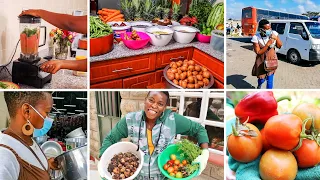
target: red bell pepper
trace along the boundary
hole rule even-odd
[[[239,118],[241,123],[244,123],[248,118],[248,123],[256,123],[265,124],[271,116],[278,115],[277,106],[277,101],[274,96],[272,91],[260,91],[262,92],[257,92],[246,96],[236,105],[235,109],[235,113],[238,118]],[[280,98],[279,98],[278,102],[282,100],[286,99],[290,100],[290,97],[282,97]]]

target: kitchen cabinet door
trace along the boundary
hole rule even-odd
[[[217,59],[195,48],[193,54],[193,59],[198,63],[203,66],[207,67],[208,69],[213,75],[216,79],[223,83],[224,81],[224,63]]]
[[[132,77],[123,79],[123,88],[138,89],[147,88],[147,86],[149,86],[153,84],[155,84],[155,73],[150,73],[146,74],[139,75]]]
[[[155,79],[156,83],[166,82],[166,81],[163,74],[163,70],[157,70],[155,74]]]
[[[120,88],[118,89],[123,88],[123,83],[122,79],[118,79],[120,80],[114,80],[105,82],[92,85],[91,84],[91,89],[109,89],[118,88]]]
[[[94,62],[90,64],[91,68],[90,69],[90,78],[91,84],[95,84],[100,82],[104,82],[110,80],[117,79],[143,73],[150,72],[154,71],[155,69],[156,54],[145,54],[147,55],[143,55],[123,58],[113,60],[109,60],[98,62]]]
[[[159,52],[157,53],[156,68],[157,69],[163,68],[169,64],[171,63],[169,62],[182,60],[188,59],[188,60],[192,58],[193,49],[191,46],[190,48],[186,48],[173,50],[163,52]]]

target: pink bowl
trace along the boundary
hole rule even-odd
[[[199,42],[208,43],[210,43],[211,37],[211,36],[204,35],[199,33],[197,33],[196,36]]]
[[[137,32],[137,33],[141,39],[142,40],[125,40],[124,38],[124,34],[123,32],[120,36],[122,40],[125,45],[126,46],[130,49],[134,49],[134,50],[143,48],[144,47],[147,45],[150,39],[150,37],[145,33],[141,32]],[[129,32],[125,33],[130,37],[132,33],[133,32]]]

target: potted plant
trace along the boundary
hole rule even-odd
[[[50,33],[50,37],[53,38],[54,48],[54,52],[56,60],[57,59],[67,59],[68,53],[68,47],[70,46],[74,39],[75,35],[75,33],[57,28],[56,29],[52,29]]]

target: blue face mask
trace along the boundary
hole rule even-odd
[[[35,128],[34,130],[33,137],[37,137],[46,135],[47,133],[51,128],[54,120],[52,118],[46,117],[44,118],[34,107],[30,105],[30,108],[31,106],[33,110],[43,119],[44,119],[44,123],[42,128],[41,129],[37,129]]]
[[[272,30],[266,30],[266,36],[271,36],[272,32]]]

